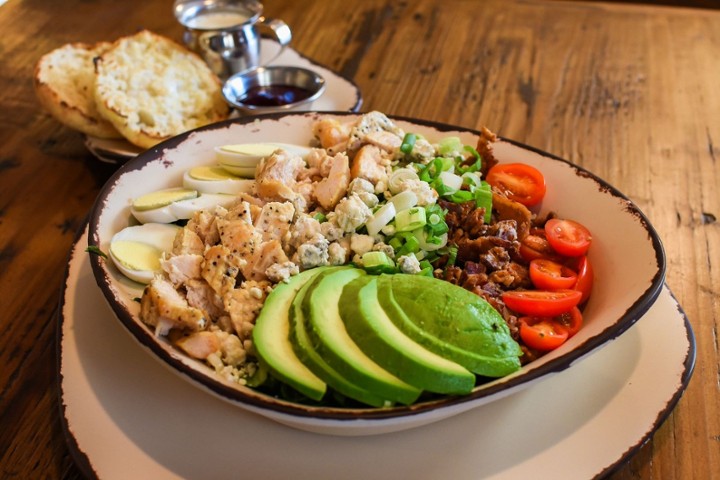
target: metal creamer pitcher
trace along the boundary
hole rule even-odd
[[[174,12],[177,19],[185,28],[183,39],[186,45],[201,56],[215,74],[224,79],[235,73],[251,69],[260,66],[260,48],[261,30],[273,36],[281,46],[276,55],[266,63],[277,57],[291,41],[292,37],[289,26],[284,21],[263,17],[263,4],[254,0],[176,0],[174,4]]]

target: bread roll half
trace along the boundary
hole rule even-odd
[[[95,101],[102,116],[109,120],[130,142],[146,149],[166,139],[186,131],[227,118],[231,110],[222,97],[220,81],[198,56],[168,38],[144,30],[134,35],[121,38],[96,60]]]
[[[104,138],[118,138],[122,136],[110,122],[103,118],[97,109],[94,98],[95,73],[93,60],[109,48],[111,43],[103,42],[93,45],[78,43],[67,44],[44,55],[35,66],[34,85],[37,97],[41,105],[58,121],[74,129],[89,135]]]

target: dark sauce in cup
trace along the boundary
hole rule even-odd
[[[300,87],[289,85],[270,85],[266,86],[254,86],[248,89],[246,93],[237,99],[243,104],[260,107],[266,107],[281,106],[301,101],[310,97],[314,93],[306,89]]]

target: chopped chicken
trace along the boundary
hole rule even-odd
[[[382,157],[382,151],[377,147],[369,144],[360,148],[353,160],[351,170],[352,179],[358,178],[362,178],[371,182],[377,188],[377,184],[381,182],[386,185],[388,179],[388,175],[386,167],[388,161]]]
[[[260,230],[263,241],[268,241],[273,239],[277,239],[286,242],[289,238],[289,232],[295,212],[295,208],[292,203],[288,202],[281,203],[277,202],[269,202],[263,206],[256,223],[256,228]]]
[[[183,228],[178,230],[173,245],[171,254],[175,255],[188,254],[193,254],[202,255],[204,252],[205,246],[202,239],[200,237],[196,232],[188,228]]]
[[[306,167],[305,161],[300,156],[295,156],[284,150],[278,150],[269,157],[264,158],[258,166],[256,173],[256,181],[255,186],[257,194],[263,201],[290,201],[299,206],[296,202],[300,202],[305,203],[303,196],[296,189],[300,175]],[[299,209],[304,211],[304,207]]]
[[[189,305],[187,301],[174,287],[169,281],[160,276],[156,276],[146,288],[141,300],[141,317],[146,324],[156,327],[156,335],[166,335],[171,328],[177,328],[183,330],[196,331],[203,330],[207,323],[202,311]]]
[[[200,331],[180,338],[173,343],[192,357],[198,359],[205,360],[212,354],[219,351],[221,346],[221,342],[217,335],[213,332],[207,331]]]
[[[202,311],[208,320],[218,320],[226,314],[224,308],[222,299],[208,283],[201,279],[192,279],[185,283],[186,297],[189,305]]]
[[[237,257],[226,247],[222,245],[216,245],[209,248],[205,253],[201,274],[213,290],[221,297],[234,288],[236,283],[236,277],[239,271]]]
[[[197,279],[201,278],[202,263],[204,258],[202,254],[179,254],[161,259],[161,268],[167,274],[170,281],[177,287],[185,284],[191,279]]]
[[[363,140],[369,144],[374,145],[387,152],[394,155],[402,145],[403,137],[393,132],[383,130],[368,133]]]
[[[332,152],[337,152],[345,150],[350,134],[350,129],[349,125],[341,124],[338,120],[329,118],[323,118],[314,124],[313,129],[313,134],[318,140],[322,148]]]
[[[235,289],[228,295],[224,299],[225,310],[229,313],[235,332],[241,340],[249,338],[257,315],[261,308],[267,295],[266,291],[269,286],[269,282],[246,281],[241,284],[240,288]]]
[[[331,167],[326,177],[316,184],[314,193],[317,201],[325,210],[332,210],[339,201],[346,194],[350,181],[350,170],[348,157],[344,153],[340,153],[332,157]]]
[[[267,269],[274,264],[287,262],[289,260],[283,249],[279,240],[271,240],[261,244],[256,250],[252,257],[242,269],[242,273],[245,279],[258,280],[264,280],[267,278],[266,273]]]

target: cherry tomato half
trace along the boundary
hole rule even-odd
[[[520,163],[512,163],[510,164],[498,164],[492,167],[487,173],[486,180],[490,185],[503,191],[509,199],[520,203],[526,206],[532,206],[538,204],[544,197],[546,190],[546,185],[544,177],[541,172],[532,166]]]
[[[555,251],[560,254],[571,257],[581,256],[586,254],[592,241],[592,237],[588,229],[575,221],[554,218],[549,220],[545,224],[545,229],[547,240]]]
[[[531,261],[529,269],[530,278],[533,284],[537,289],[546,290],[573,289],[577,282],[578,276],[574,271],[567,267],[551,260],[540,258]]]
[[[502,298],[507,307],[516,312],[527,315],[546,317],[553,317],[570,311],[573,307],[577,306],[582,296],[581,292],[574,290],[564,289],[555,291],[533,290],[519,290],[504,292]]]
[[[536,350],[546,352],[557,348],[567,340],[568,336],[567,330],[551,319],[546,318],[526,317],[520,317],[520,337],[527,346]]]
[[[553,320],[566,330],[569,338],[573,336],[579,331],[582,326],[583,320],[582,312],[576,307],[574,307],[568,312],[552,318]]]
[[[586,255],[578,258],[577,267],[577,280],[575,284],[572,288],[581,292],[582,296],[579,304],[583,304],[589,298],[593,284],[593,272],[592,267]]]

